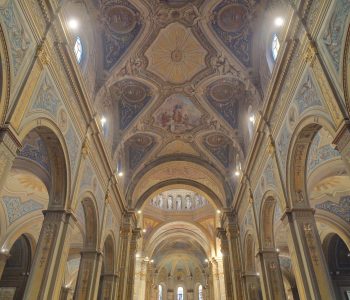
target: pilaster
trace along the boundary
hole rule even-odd
[[[231,264],[231,271],[233,287],[233,295],[234,299],[244,299],[244,288],[242,278],[241,280],[242,274],[242,261],[241,248],[239,234],[239,230],[236,216],[231,212],[223,212],[223,221],[227,236],[228,240],[230,260]]]
[[[21,144],[16,134],[9,127],[5,127],[0,129],[0,191],[1,191],[6,181],[18,152],[21,147]]]
[[[140,228],[136,228],[132,230],[132,234],[130,244],[130,251],[129,260],[127,285],[126,294],[126,299],[132,299],[133,295],[134,280],[135,268],[136,255],[137,247],[137,241],[141,236],[141,230]]]
[[[318,299],[322,300],[331,299],[336,299],[328,269],[324,256],[320,239],[314,216],[314,210],[309,208],[302,209],[291,209],[286,211],[282,217],[283,222],[289,227],[291,235],[289,242],[289,248],[292,254],[291,257],[295,272],[295,276],[298,289],[300,295],[300,299]]]
[[[282,274],[281,270],[278,256],[278,252],[274,249],[269,249],[265,250],[260,250],[258,254],[260,259],[262,276],[263,280],[263,289],[264,299],[275,300],[281,300],[286,299]]]
[[[81,252],[81,257],[78,276],[74,297],[75,300],[82,300],[95,299],[97,296],[99,280],[99,276],[102,262],[102,252],[95,250],[90,250],[86,249]]]
[[[221,228],[217,228],[217,236],[221,241],[221,252],[223,256],[222,261],[223,259],[223,267],[224,277],[225,287],[227,299],[231,299],[233,296],[233,290],[232,283],[231,270],[230,266],[231,266],[230,256],[229,249],[229,244],[226,233],[225,229]]]
[[[72,300],[73,298],[74,291],[73,290],[71,287],[67,287],[63,286],[61,289],[60,300]]]
[[[246,299],[249,300],[254,300],[259,299],[260,280],[258,275],[256,274],[244,274],[242,278],[243,278],[245,284],[246,290]]]
[[[100,288],[101,294],[101,299],[114,299],[114,295],[113,295],[115,283],[118,279],[118,275],[116,274],[102,274],[101,277],[101,290]]]
[[[48,210],[44,212],[44,219],[31,269],[24,296],[24,299],[34,299],[39,300],[54,299],[58,299],[61,291],[61,282],[63,282],[64,269],[65,267],[68,255],[70,238],[76,222],[76,218],[71,212],[64,210]]]

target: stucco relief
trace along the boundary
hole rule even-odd
[[[316,205],[315,207],[318,209],[327,211],[331,213],[336,215],[345,221],[350,223],[350,196],[345,196],[340,198],[339,204],[331,201],[329,200]]]
[[[20,198],[16,197],[8,196],[4,196],[3,199],[7,212],[8,220],[10,225],[11,224],[15,222],[15,221],[19,219],[23,216],[34,211],[43,209],[44,207],[42,203],[35,201],[37,200],[30,199],[23,202],[22,202]]]
[[[342,50],[343,46],[344,34],[348,26],[348,18],[350,10],[350,3],[346,0],[335,0],[334,3],[333,12],[329,16],[325,27],[321,37],[321,43],[326,50],[331,59],[333,65],[337,72],[339,72],[341,65]]]
[[[15,79],[19,73],[21,68],[26,62],[27,54],[32,46],[32,42],[29,33],[27,29],[24,25],[25,21],[20,14],[18,10],[16,5],[16,1],[7,1],[4,3],[0,3],[0,15],[1,23],[5,25],[6,30],[8,37],[11,50],[10,53],[11,58],[13,67],[13,74]]]

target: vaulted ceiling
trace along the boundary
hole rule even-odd
[[[131,203],[135,188],[147,172],[147,178],[155,177],[153,170],[162,165],[174,179],[203,183],[219,181],[216,188],[224,193],[217,195],[225,207],[233,196],[235,181],[232,174],[238,163],[243,164],[249,143],[248,122],[248,106],[255,111],[261,106],[263,91],[261,87],[259,71],[261,63],[261,51],[265,46],[262,36],[265,2],[256,0],[219,0],[215,1],[195,0],[93,0],[85,3],[93,24],[96,47],[95,78],[95,107],[99,114],[105,116],[108,121],[105,135],[113,161],[125,175],[121,180],[121,187]],[[190,172],[194,173],[190,179],[178,171],[178,165],[192,163]],[[213,180],[209,174],[205,180],[194,178],[204,176],[203,167],[212,174]],[[151,187],[156,181],[144,185]]]

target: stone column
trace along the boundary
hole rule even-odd
[[[115,283],[118,279],[118,276],[115,274],[102,274],[101,277],[101,299],[107,299],[105,300],[114,299],[114,295],[113,295]]]
[[[72,288],[70,287],[62,287],[61,290],[60,298],[58,299],[63,300],[72,300],[73,298],[73,292],[74,292]]]
[[[283,222],[289,227],[291,238],[289,239],[289,247],[291,254],[292,262],[299,294],[301,299],[319,299],[321,300],[336,299],[333,288],[326,261],[325,260],[319,235],[314,217],[314,210],[309,208],[301,208],[299,209],[293,209],[286,211],[282,218]]]
[[[259,276],[255,274],[246,274],[243,276],[246,288],[246,298],[244,299],[251,300],[259,300],[260,298],[259,292],[260,288],[260,283]]]
[[[74,300],[82,300],[95,299],[97,296],[100,279],[100,275],[102,263],[102,253],[98,251],[94,250],[83,250],[81,253],[81,257],[78,276],[74,296]]]
[[[10,256],[9,252],[0,252],[0,280],[1,278],[3,273],[7,260]]]
[[[118,287],[118,291],[117,300],[124,300],[126,291],[128,266],[129,255],[130,243],[132,232],[132,228],[130,223],[130,219],[128,216],[124,216],[123,223],[120,230],[120,239],[118,255],[119,257],[118,265],[118,270],[120,277]]]
[[[140,228],[136,228],[132,230],[132,235],[130,243],[130,252],[129,259],[128,264],[129,262],[128,271],[127,284],[126,295],[126,299],[132,299],[133,295],[134,280],[135,270],[135,266],[137,247],[137,241],[141,236],[141,230]]]
[[[231,270],[233,289],[233,299],[244,299],[244,289],[242,277],[242,260],[240,239],[239,234],[239,230],[237,222],[237,219],[233,213],[229,212],[224,212],[223,215],[224,224],[227,235],[229,248],[229,252],[232,272]]]
[[[217,267],[218,273],[218,279],[220,288],[219,289],[220,293],[219,294],[218,300],[231,299],[233,298],[228,298],[227,295],[225,283],[225,277],[226,277],[224,273],[224,263],[223,259],[219,258],[216,258],[218,269]]]
[[[231,264],[229,248],[229,244],[226,233],[225,229],[221,228],[217,228],[217,236],[221,241],[221,252],[223,256],[223,268],[225,285],[226,289],[225,288],[226,292],[227,299],[232,299],[233,295],[232,277],[231,274]]]
[[[18,151],[21,146],[20,142],[19,142],[18,138],[13,131],[8,128],[1,128],[0,131],[0,193],[6,181],[12,167],[14,161],[18,153]]]
[[[211,290],[213,298],[213,299],[217,300],[221,300],[221,290],[219,269],[218,265],[218,261],[213,259],[212,264],[212,268],[213,280],[212,285],[213,283],[213,287]]]
[[[264,299],[275,300],[281,300],[286,299],[282,274],[281,270],[278,256],[278,252],[274,249],[265,249],[258,252],[260,260],[263,283],[263,289]]]
[[[70,239],[76,220],[74,216],[71,212],[64,210],[48,210],[44,212],[44,219],[34,257],[24,296],[24,299],[34,299],[39,300],[54,299],[58,299],[61,291],[61,284],[63,280],[64,271],[69,251]]]

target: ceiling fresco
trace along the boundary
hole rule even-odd
[[[98,70],[102,70],[101,75],[97,74],[98,87],[95,103],[97,110],[109,117],[111,111],[113,119],[106,135],[110,145],[113,159],[122,162],[124,178],[120,180],[126,195],[139,195],[138,180],[148,187],[167,179],[190,179],[210,187],[225,202],[233,194],[235,182],[232,177],[237,155],[243,161],[249,140],[248,131],[239,127],[246,123],[249,106],[253,106],[253,111],[257,110],[261,100],[258,85],[251,71],[253,67],[259,68],[259,61],[254,67],[252,26],[257,23],[256,13],[261,5],[258,1],[238,0],[225,0],[213,2],[198,0],[147,0],[143,1],[111,0],[94,0],[99,26],[98,35],[102,37],[103,51],[103,59]],[[175,157],[197,157],[196,165],[208,165],[208,172],[202,172],[196,167],[190,171],[188,163],[181,171],[177,166],[163,166],[169,172],[169,176],[161,176],[156,169],[151,172],[144,167],[173,161]],[[225,188],[217,186],[211,177],[212,171],[224,181]]]
[[[111,69],[119,60],[139,34],[142,28],[142,24],[139,11],[127,0],[123,1],[117,0],[119,1],[110,0],[112,1],[104,1],[103,5],[101,4],[102,23],[105,25],[102,38],[104,47],[104,65],[105,69]]]
[[[211,25],[216,34],[223,43],[239,60],[245,67],[252,67],[252,31],[249,24],[250,14],[256,1],[240,0],[223,0],[214,9]]]

